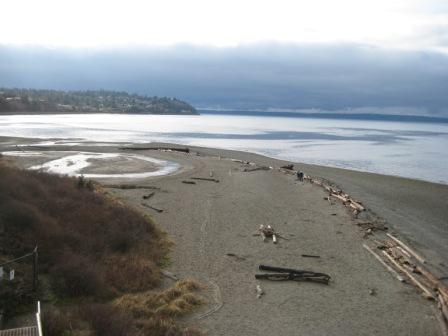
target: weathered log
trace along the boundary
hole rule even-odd
[[[403,282],[405,281],[403,277],[401,276],[392,268],[386,263],[384,261],[380,256],[373,251],[370,247],[365,244],[363,244],[363,247],[377,259],[391,274],[401,282]]]
[[[320,256],[318,255],[313,255],[303,254],[300,256],[308,258],[320,258]]]
[[[401,265],[385,251],[383,249],[383,254],[402,272],[409,278],[412,283],[422,290],[423,294],[424,297],[431,300],[434,300],[435,298],[431,291],[422,284],[407,270]]]
[[[155,192],[152,192],[146,195],[142,195],[144,196],[141,198],[145,199],[145,200],[150,198],[155,195]]]
[[[164,270],[162,270],[161,273],[162,275],[175,281],[178,281],[179,279],[176,275],[168,271]]]
[[[160,187],[150,186],[138,185],[134,185],[116,184],[105,184],[101,186],[105,188],[120,189],[141,189],[156,190],[160,190]]]
[[[217,179],[211,178],[195,177],[191,177],[191,179],[198,180],[209,181],[217,183],[221,182]]]
[[[264,265],[259,265],[259,270],[268,271],[297,274],[312,276],[324,276],[330,278],[328,274],[310,271],[287,268],[279,267]]]
[[[182,183],[187,184],[196,184],[196,182],[192,181],[183,180]]]
[[[156,212],[161,213],[165,210],[161,209],[159,209],[144,203],[141,203],[141,205],[156,211]]]
[[[439,312],[437,315],[437,319],[439,323],[441,331],[441,335],[444,336],[448,336],[448,320],[444,317],[442,312]]]
[[[397,238],[388,233],[385,234],[408,252],[416,259],[423,264],[427,261],[416,252],[404,243]]]
[[[439,306],[446,321],[448,322],[448,306],[447,302],[446,302],[444,297],[440,294],[438,294],[438,298]]]
[[[404,256],[409,259],[411,258],[411,255],[405,250],[401,247],[400,246],[396,246],[394,247],[404,255],[402,256]]]
[[[424,276],[428,281],[434,289],[445,297],[445,300],[448,300],[448,286],[445,285],[442,281],[438,279],[430,272],[427,269],[420,265],[416,266],[416,270]]]
[[[359,211],[363,211],[366,209],[358,202],[354,201],[350,199],[350,206],[355,208],[355,209]]]
[[[294,166],[293,164],[288,164],[286,165],[280,167],[280,168],[288,170],[293,170]]]
[[[264,166],[257,166],[259,167],[251,168],[244,168],[243,171],[246,172],[252,172],[262,170],[270,170],[270,167]]]

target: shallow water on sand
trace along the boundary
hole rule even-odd
[[[83,115],[21,115],[0,117],[0,136],[30,137],[46,139],[51,138],[71,138],[67,142],[61,141],[55,144],[70,144],[75,145],[86,141],[123,142],[166,142],[249,151],[281,159],[407,177],[415,178],[448,184],[448,124],[417,123],[389,121],[353,120],[245,116],[202,115],[198,116],[117,115],[97,114]],[[47,145],[55,142],[46,140]]]

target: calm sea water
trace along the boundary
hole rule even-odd
[[[176,116],[90,114],[92,115],[34,115],[0,116],[0,136],[30,137],[46,139],[53,138],[70,138],[73,143],[85,141],[126,142],[140,142],[159,141],[240,150],[263,154],[271,157],[295,161],[420,179],[448,184],[448,124],[406,122],[371,120],[350,120],[276,117],[221,115]]]

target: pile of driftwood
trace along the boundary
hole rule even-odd
[[[352,211],[355,216],[366,209],[365,208],[360,201],[354,199],[340,189],[320,179],[313,178],[309,176],[305,175],[304,179],[309,181],[312,184],[317,185],[325,189],[329,193],[328,197],[324,197],[330,202],[328,203],[332,204],[331,199],[337,199],[343,203],[346,207]],[[283,166],[278,169],[285,174],[296,175],[296,173],[293,169],[292,171],[289,166]]]
[[[440,310],[440,321],[445,331],[444,336],[448,330],[448,286],[426,268],[426,260],[419,254],[410,247],[393,235],[386,233],[387,239],[381,242],[376,241],[380,253],[378,253],[365,244],[363,246],[379,261],[401,282],[408,282],[418,288],[424,297],[430,300],[437,300]]]
[[[278,241],[278,239],[280,236],[270,225],[264,226],[265,225],[260,225],[259,230],[259,234],[262,238],[264,242],[265,241],[270,237],[275,245]]]
[[[331,203],[331,197],[339,200],[356,215],[361,212],[366,210],[360,201],[356,200],[352,198],[342,190],[331,185],[321,180],[315,179],[305,175],[304,179],[308,180],[312,184],[320,186],[326,190],[329,194],[328,199]]]

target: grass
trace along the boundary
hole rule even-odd
[[[161,292],[149,291],[142,293],[124,295],[114,301],[114,305],[131,313],[136,318],[170,317],[175,317],[182,316],[192,311],[204,302],[197,294],[201,287],[197,282],[191,279],[187,279],[179,281],[172,287]]]
[[[179,281],[173,287],[162,292],[155,291],[162,281],[160,266],[165,263],[171,243],[166,239],[166,235],[157,228],[149,217],[115,200],[108,198],[89,181],[82,180],[33,171],[26,171],[2,165],[0,160],[0,251],[0,260],[15,258],[32,251],[36,244],[39,248],[39,271],[44,278],[49,279],[46,297],[55,298],[50,306],[55,307],[44,314],[45,335],[74,335],[83,330],[94,331],[94,335],[187,335],[187,331],[177,326],[175,318],[186,314],[202,303],[202,299],[197,295],[199,284],[192,280]],[[26,265],[17,269],[20,279],[0,288],[0,309],[4,309],[7,317],[19,313],[22,307],[36,298],[24,289],[31,281],[31,268]],[[190,335],[198,335],[197,331],[192,330]]]

